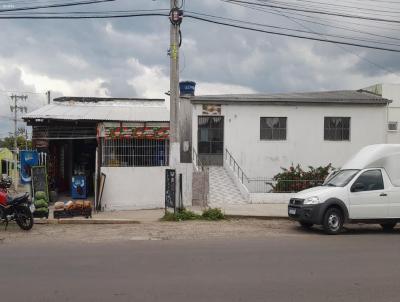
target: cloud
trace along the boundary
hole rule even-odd
[[[4,90],[28,91],[41,93],[50,89],[54,96],[68,95],[130,97],[150,97],[165,98],[165,92],[169,91],[169,59],[167,52],[169,45],[169,21],[167,17],[145,17],[141,18],[104,20],[13,20],[1,21],[0,68],[0,88]],[[235,29],[185,18],[181,27],[182,41],[180,67],[181,79],[197,81],[196,94],[309,91],[343,89],[356,89],[380,82],[399,82],[400,61],[397,54],[288,38]],[[368,33],[356,33],[300,21],[296,23],[289,18],[266,12],[257,11],[215,0],[186,1],[185,10],[304,30],[306,26],[318,32],[372,38]],[[150,1],[146,0],[121,0],[90,8],[94,10],[119,10],[169,8],[169,0]],[[382,24],[367,28],[368,23],[359,20],[357,24],[347,24],[350,20],[340,20],[330,17],[312,20],[297,14],[298,18],[384,35],[396,35],[394,31]],[[45,95],[32,93],[30,109],[45,104]],[[3,94],[0,111],[9,112],[9,99]],[[7,130],[3,119],[1,128]]]

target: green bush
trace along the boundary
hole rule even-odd
[[[330,163],[329,165],[315,168],[311,166],[308,167],[308,171],[303,170],[300,165],[295,166],[291,166],[287,169],[281,167],[282,171],[273,177],[273,180],[277,182],[273,186],[273,192],[298,192],[305,189],[317,186],[322,184],[329,173],[335,170]]]
[[[197,214],[189,210],[185,209],[179,212],[174,213],[168,212],[161,218],[161,221],[177,221],[198,220],[207,220],[212,221],[225,219],[225,217],[221,210],[216,208],[214,209],[209,208],[211,209],[204,210],[202,214],[202,215]]]
[[[222,220],[226,218],[221,210],[222,209],[217,208],[212,208],[204,210],[202,214],[202,218],[206,220]]]

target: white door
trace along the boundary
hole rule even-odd
[[[388,213],[388,218],[400,218],[400,187],[393,187],[393,186],[388,190],[388,194],[390,201],[390,203]]]
[[[388,193],[385,189],[381,169],[374,169],[372,170],[368,170],[362,173],[352,184],[349,194],[349,201],[350,207],[349,211],[350,219],[360,219],[383,218],[387,218],[390,201]]]

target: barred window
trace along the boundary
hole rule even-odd
[[[287,134],[287,117],[261,117],[260,120],[260,140],[286,140]]]
[[[398,122],[389,121],[388,124],[388,130],[391,131],[397,131],[398,129]]]
[[[124,138],[120,138],[116,139],[102,139],[102,165],[106,167],[139,167],[162,166],[168,166],[169,162],[169,140],[152,140],[146,139]]]
[[[350,117],[325,117],[324,122],[324,140],[333,141],[349,141],[350,139]]]

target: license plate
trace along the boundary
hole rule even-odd
[[[296,213],[296,209],[294,208],[289,208],[289,211],[288,211],[290,215],[295,215]]]

